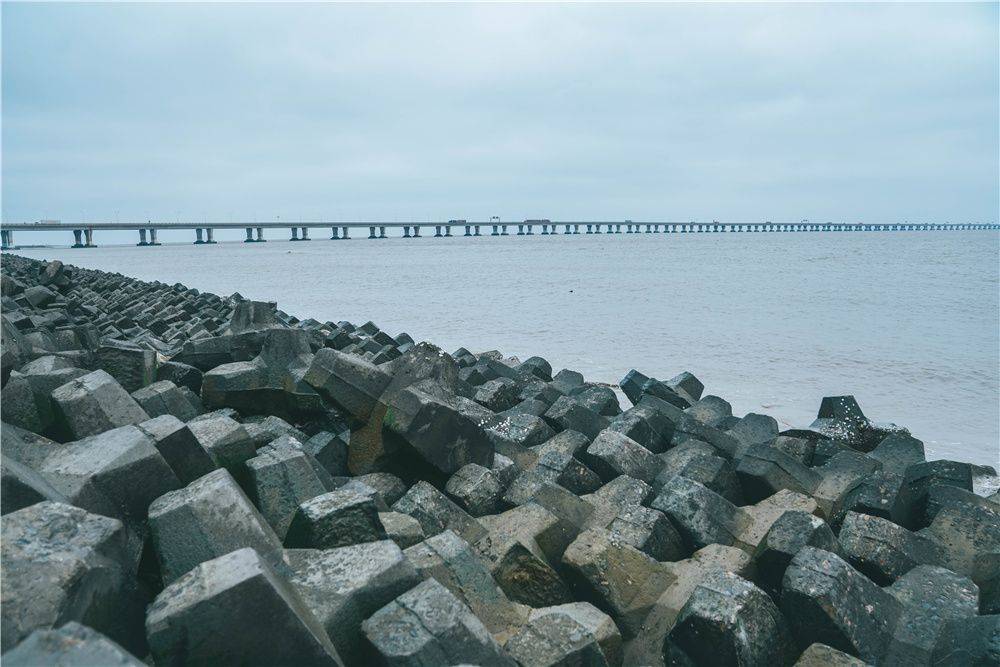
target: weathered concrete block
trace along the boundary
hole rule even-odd
[[[942,557],[938,547],[931,539],[909,531],[885,519],[852,512],[848,512],[843,522],[839,537],[843,550],[843,556],[859,571],[881,586],[888,586],[918,565],[937,565],[941,563]]]
[[[4,514],[16,511],[46,500],[62,503],[69,504],[68,499],[54,487],[41,474],[16,460],[0,453],[0,511]]]
[[[4,585],[1,593],[2,647],[4,653],[37,629],[47,630],[67,621],[83,622],[134,650],[141,650],[144,644],[141,623],[136,622],[142,606],[133,585],[134,569],[133,562],[127,552],[126,539],[121,521],[96,515],[75,507],[46,501],[3,516],[0,520],[4,537],[1,545]]]
[[[574,389],[580,387],[584,384],[584,376],[578,372],[568,369],[562,369],[552,378],[552,385],[563,394],[568,394]]]
[[[68,667],[72,665],[98,665],[122,667],[144,667],[144,663],[109,638],[91,628],[71,620],[57,629],[44,629],[36,630],[17,646],[3,655],[4,666],[13,667],[29,667],[52,666]]]
[[[543,416],[546,421],[557,431],[573,430],[583,434],[591,439],[596,438],[599,433],[607,427],[609,423],[606,417],[599,415],[581,404],[572,398],[564,396],[559,398]]]
[[[776,600],[781,599],[781,583],[785,576],[785,572],[795,555],[805,547],[813,547],[839,555],[841,551],[837,537],[823,519],[800,510],[791,510],[781,515],[771,526],[753,554],[757,582],[766,593]]]
[[[938,667],[964,667],[968,665],[984,666],[997,664],[1000,658],[1000,614],[970,618],[957,618],[946,621],[938,636],[932,656],[932,664]]]
[[[281,541],[226,470],[220,469],[206,475],[182,489],[162,495],[149,508],[149,524],[164,583],[170,583],[199,564],[241,548],[250,547],[276,563],[281,557]]]
[[[511,600],[535,607],[572,602],[568,587],[554,568],[572,537],[563,521],[551,512],[535,503],[528,503],[498,515],[482,518],[482,526],[488,532],[472,544],[490,570],[495,580]]]
[[[552,368],[548,361],[543,358],[537,356],[533,356],[520,363],[515,369],[527,372],[544,381],[547,382],[552,380]]]
[[[910,510],[905,494],[901,492],[903,485],[903,477],[895,473],[879,470],[862,479],[852,488],[845,493],[840,503],[841,514],[831,517],[831,523],[835,526],[839,526],[847,512],[851,511],[887,519],[901,525],[907,521]]]
[[[150,438],[158,451],[183,484],[187,484],[215,469],[215,463],[186,424],[173,415],[162,415],[138,424],[137,428]]]
[[[308,370],[303,379],[325,397],[334,403],[357,421],[362,423],[367,422],[379,399],[391,381],[391,377],[385,370],[355,355],[324,348],[316,353]]]
[[[911,465],[925,462],[925,454],[923,442],[905,433],[893,433],[885,437],[868,455],[881,462],[883,470],[901,475],[905,474],[907,468]]]
[[[188,423],[188,427],[203,448],[212,459],[216,466],[227,469],[237,481],[244,485],[248,483],[245,462],[256,455],[253,439],[242,424],[227,416],[209,414]]]
[[[336,477],[349,475],[347,465],[348,455],[349,431],[344,431],[336,434],[326,431],[321,431],[301,442],[304,450],[314,457],[326,470],[330,475]]]
[[[741,456],[746,449],[754,445],[771,443],[778,435],[779,431],[776,420],[771,416],[752,413],[747,413],[737,424],[725,431],[739,441],[740,445],[737,456]]]
[[[870,663],[878,664],[885,655],[902,610],[898,601],[851,567],[837,555],[811,547],[804,547],[794,557],[785,574],[782,587],[781,608],[800,647],[805,647],[818,642],[855,655]]]
[[[646,665],[662,667],[666,664],[664,653],[665,638],[674,626],[678,615],[697,586],[712,574],[718,572],[732,572],[744,578],[748,577],[751,569],[750,557],[740,549],[718,545],[710,545],[682,561],[664,564],[675,576],[658,597],[633,638],[626,643],[624,665]]]
[[[677,561],[687,554],[686,546],[677,530],[661,511],[637,505],[622,509],[612,521],[604,526],[613,537],[631,545],[659,561]]]
[[[704,389],[704,385],[698,378],[688,371],[685,371],[665,382],[669,387],[693,404],[701,398]]]
[[[553,449],[544,452],[533,466],[519,475],[510,486],[503,497],[504,501],[512,505],[520,505],[530,501],[539,488],[549,482],[559,484],[573,493],[580,494],[591,492],[600,487],[601,481],[599,476],[570,454]]]
[[[642,621],[658,598],[675,577],[667,565],[658,562],[631,546],[612,538],[606,531],[595,529],[581,533],[565,551],[561,562],[567,569],[577,599],[590,602],[611,616],[625,637],[634,637],[640,629]]]
[[[464,603],[437,581],[429,579],[416,586],[379,610],[362,624],[363,632],[377,653],[380,663],[387,665],[447,665],[472,664],[486,666],[498,665],[513,666],[513,661],[505,655],[483,624]]]
[[[51,395],[59,427],[69,439],[79,439],[119,427],[145,421],[150,418],[145,412],[115,379],[103,370],[98,370],[72,380],[52,391]]]
[[[382,526],[385,530],[385,534],[402,549],[407,549],[424,541],[424,529],[420,527],[420,522],[409,515],[396,512],[378,512],[378,520],[382,522]]]
[[[719,428],[728,418],[732,417],[732,409],[730,404],[722,398],[712,395],[708,395],[692,404],[685,412],[700,422],[709,426]]]
[[[944,566],[955,572],[969,577],[982,588],[984,608],[995,614],[1000,601],[1000,508],[995,509],[971,505],[941,508],[929,527],[919,532],[935,541],[940,546]]]
[[[478,403],[495,412],[500,412],[512,408],[520,402],[520,391],[516,382],[507,378],[496,378],[478,386],[473,398]]]
[[[46,359],[56,359],[50,356],[42,358],[24,366],[18,371],[12,372],[0,393],[0,400],[3,404],[3,418],[7,422],[39,434],[60,435],[56,426],[56,413],[52,405],[51,394],[53,390],[73,380],[86,375],[87,371],[76,368],[57,368],[38,370],[28,368],[32,366],[38,367],[36,362]]]
[[[412,486],[392,507],[393,511],[411,516],[419,522],[426,536],[431,537],[447,530],[451,530],[468,542],[472,543],[487,533],[482,525],[437,489],[426,482],[420,481]]]
[[[379,472],[357,476],[355,479],[375,489],[381,499],[387,507],[391,506],[406,494],[408,487],[401,479],[389,473]]]
[[[490,469],[476,464],[468,464],[460,469],[450,477],[446,485],[445,490],[456,503],[474,517],[496,513],[501,509],[503,489],[499,481]]]
[[[620,433],[608,429],[601,431],[581,456],[588,465],[606,482],[620,475],[626,475],[652,484],[664,465],[660,459],[637,443]]]
[[[912,464],[906,468],[904,475],[904,493],[910,504],[910,515],[905,524],[907,528],[914,529],[924,527],[922,521],[926,515],[927,495],[930,488],[936,485],[950,485],[972,492],[972,469],[968,463],[944,460],[937,460],[928,462]]]
[[[321,465],[304,450],[300,442],[289,436],[282,436],[257,452],[257,456],[247,460],[246,464],[249,474],[251,497],[257,507],[280,539],[284,539],[300,505],[335,488],[334,480]]]
[[[116,341],[107,341],[98,348],[95,354],[95,365],[108,373],[118,381],[126,391],[132,392],[150,384],[155,381],[157,365],[156,354],[153,350],[141,348],[132,344]]]
[[[505,650],[523,667],[543,667],[566,664],[606,665],[610,667],[619,667],[622,663],[621,635],[611,618],[589,603],[578,602],[532,610],[529,623],[505,644]]]
[[[617,396],[613,390],[605,386],[593,386],[575,395],[574,399],[589,409],[598,414],[607,417],[613,417],[622,413]]]
[[[244,548],[202,563],[164,589],[147,610],[146,629],[151,653],[157,665],[206,664],[286,664],[343,665],[323,628],[300,598],[293,586],[277,575],[269,564],[251,548]]]
[[[844,512],[843,504],[849,492],[855,488],[859,482],[876,472],[881,464],[875,460],[853,451],[843,451],[834,456],[822,466],[814,469],[822,478],[811,493],[826,517],[830,517],[832,522],[837,525]]]
[[[289,525],[285,542],[291,548],[329,549],[356,544],[385,540],[387,536],[378,516],[377,492],[363,483],[353,480],[344,486],[302,502]]]
[[[528,448],[539,446],[551,439],[557,433],[539,415],[527,413],[512,413],[508,412],[498,418],[490,424],[489,429],[502,437],[510,440],[520,446]],[[547,410],[547,406],[540,404],[542,414]]]
[[[710,445],[696,440],[690,440],[659,455],[664,464],[654,483],[659,488],[672,477],[678,475],[699,483],[722,496],[735,505],[742,505],[744,501],[742,488],[734,467],[731,462],[716,454],[717,450]]]
[[[659,494],[651,503],[652,507],[665,513],[677,528],[684,539],[689,551],[694,551],[711,544],[733,545],[743,530],[748,520],[744,512],[722,497],[698,483],[679,476],[670,479],[662,488]]]
[[[782,490],[752,506],[745,506],[741,508],[747,519],[736,539],[735,545],[752,554],[775,522],[786,513],[792,511],[802,511],[812,514],[819,514],[817,503],[810,497],[788,490]]]
[[[795,663],[795,667],[865,667],[865,662],[843,652],[819,643],[814,643],[806,649]]]
[[[424,577],[435,579],[447,588],[466,605],[484,624],[493,636],[502,643],[514,632],[527,621],[529,608],[511,601],[494,580],[489,570],[469,544],[450,531],[446,531],[405,550],[406,557]]]
[[[183,421],[187,421],[198,416],[199,412],[187,399],[174,383],[166,380],[154,382],[132,393],[132,397],[150,417],[157,417],[163,415],[171,415]]]
[[[755,503],[783,489],[787,489],[809,495],[818,485],[822,479],[820,475],[783,452],[766,444],[753,444],[746,449],[736,468],[744,498],[751,503]]]
[[[158,364],[156,378],[157,381],[167,380],[172,382],[179,387],[187,387],[197,394],[200,394],[202,382],[202,372],[193,366],[178,361],[172,360]]]
[[[884,659],[885,664],[896,665],[931,664],[937,639],[947,621],[955,619],[972,619],[978,615],[978,588],[971,580],[940,567],[919,565],[900,577],[887,591],[902,605],[902,612],[894,631]]]
[[[798,653],[782,614],[765,592],[748,581],[730,572],[712,572],[697,586],[680,612],[670,633],[665,651],[679,650],[696,664],[775,665],[790,665]]]
[[[420,583],[421,576],[398,546],[388,540],[319,551],[294,549],[286,551],[286,559],[292,571],[290,582],[296,589],[302,600],[322,626],[346,664],[360,664],[364,661],[361,627],[364,620],[397,597]]]

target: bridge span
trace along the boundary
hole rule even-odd
[[[368,230],[368,239],[385,239],[387,229],[399,229],[403,238],[421,238],[421,229],[434,229],[433,237],[453,237],[453,227],[464,232],[463,236],[482,236],[535,235],[536,228],[539,235],[666,233],[743,233],[945,231],[1000,229],[1000,225],[993,223],[852,223],[835,222],[817,223],[806,221],[795,223],[755,222],[636,222],[631,220],[617,221],[553,221],[546,219],[530,219],[516,222],[493,220],[486,222],[461,219],[435,222],[306,222],[237,222],[189,223],[185,222],[105,223],[68,224],[55,221],[4,223],[0,226],[3,250],[15,249],[14,232],[64,231],[73,233],[73,248],[95,247],[95,231],[137,231],[139,246],[159,246],[158,230],[194,230],[194,245],[215,244],[214,231],[218,229],[244,229],[246,234],[245,243],[265,242],[264,230],[289,229],[290,241],[310,241],[309,230],[331,229],[331,240],[350,240],[350,230]]]

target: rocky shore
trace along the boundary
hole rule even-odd
[[[2,660],[5,667],[20,665],[859,665],[1000,665],[1000,496],[973,493],[973,465],[925,458],[924,445],[905,430],[872,424],[852,396],[824,397],[811,427],[781,431],[773,418],[753,413],[740,417],[689,372],[664,381],[631,370],[620,382],[627,404],[611,389],[536,357],[516,362],[496,352],[445,351],[374,325],[299,320],[265,303],[4,254],[2,261]]]

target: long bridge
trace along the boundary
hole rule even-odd
[[[310,241],[309,230],[331,229],[331,240],[351,239],[350,230],[368,230],[368,239],[385,239],[387,229],[401,229],[403,238],[421,238],[421,228],[434,228],[434,237],[453,237],[452,229],[464,230],[464,236],[509,236],[516,229],[516,235],[534,235],[537,228],[539,235],[646,233],[766,233],[789,232],[866,232],[988,230],[1000,229],[1000,223],[858,223],[835,222],[815,223],[805,220],[795,223],[755,222],[709,222],[557,221],[545,219],[531,219],[513,222],[494,219],[487,222],[459,219],[437,222],[305,222],[209,222],[82,223],[70,224],[54,221],[3,223],[0,227],[3,249],[14,249],[14,232],[62,231],[73,232],[74,248],[96,247],[94,231],[137,231],[139,246],[157,246],[159,230],[194,230],[194,244],[215,244],[214,231],[218,229],[244,229],[247,243],[265,242],[264,229],[289,229],[290,241]]]

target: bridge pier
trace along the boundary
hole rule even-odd
[[[304,241],[309,241],[310,239],[308,233],[308,227],[303,226],[302,228],[301,226],[301,240]]]
[[[442,235],[441,230],[441,226],[436,224],[435,229],[435,237],[441,237]]]
[[[93,241],[93,228],[86,228],[84,231],[85,243],[85,247],[96,247]]]
[[[196,240],[193,244],[204,244],[203,235],[203,228],[195,228],[196,236]]]
[[[403,227],[404,233],[403,237],[408,239],[411,235],[410,234],[410,226],[405,226]]]
[[[464,228],[465,229],[464,234],[465,237],[471,236],[471,226],[469,225],[465,225]]]
[[[0,230],[0,249],[7,250],[13,249],[13,232],[10,230]]]
[[[533,235],[533,226],[532,224],[528,224],[527,226],[527,230],[526,234],[529,235]]]
[[[331,235],[330,240],[340,240],[340,230],[338,226],[331,226]]]
[[[85,246],[82,241],[83,229],[74,229],[73,232],[75,241],[72,247],[75,248],[80,248]],[[7,236],[4,236],[4,247],[8,247]],[[4,231],[4,234],[10,235],[11,232]]]
[[[157,228],[149,228],[148,230],[150,238],[149,246],[158,246],[162,245],[158,242],[157,235]]]
[[[146,228],[141,228],[137,231],[139,231],[140,240],[137,246],[147,246],[148,244],[146,238]]]
[[[250,243],[254,242],[253,233],[253,227],[246,227],[245,229],[246,237],[243,243]]]
[[[492,229],[491,236],[498,236],[499,234],[499,225],[494,224],[493,226],[492,224]]]
[[[420,236],[420,226],[413,226],[413,237],[415,238],[419,238]]]
[[[298,241],[300,240],[298,234],[298,228],[296,227],[292,227],[291,230],[291,236],[290,241]]]
[[[479,225],[473,225],[472,227],[475,231],[476,233],[472,235],[474,236],[482,236],[482,235],[479,230]]]
[[[342,235],[342,239],[347,240],[351,239],[350,238],[349,233],[349,229],[346,225],[341,227]]]
[[[263,228],[261,227],[257,227],[256,230],[256,242],[266,242],[266,239],[264,239],[263,234]]]
[[[376,230],[376,226],[370,226],[369,228],[370,230],[369,239],[373,239],[377,238],[375,230]]]
[[[509,235],[508,232],[508,225],[502,223],[501,228],[501,236],[504,236]]]
[[[451,237],[452,235],[451,231],[452,229],[451,225],[445,225],[445,236],[447,237]]]
[[[548,235],[548,225],[546,224],[542,224],[542,228],[541,235]]]
[[[517,235],[524,235],[524,225],[522,224],[518,224],[518,230]]]
[[[383,239],[387,238],[386,233],[386,227],[384,226],[380,226],[379,229],[379,239]]]
[[[593,232],[593,228],[592,230],[593,225],[589,224],[587,224],[586,227],[587,227],[586,234],[592,234]]]

